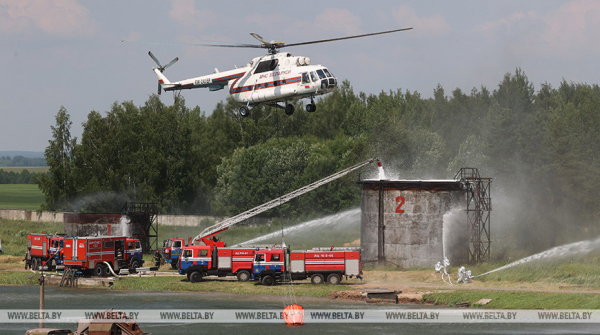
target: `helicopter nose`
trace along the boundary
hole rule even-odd
[[[330,90],[334,89],[337,85],[337,80],[335,77],[332,77],[328,78],[321,80],[321,88],[325,90]]]

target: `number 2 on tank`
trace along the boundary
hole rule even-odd
[[[405,198],[401,196],[397,196],[399,197],[396,197],[396,202],[399,203],[397,207],[395,212],[398,213],[402,213],[406,212],[402,209],[401,208],[405,202]]]

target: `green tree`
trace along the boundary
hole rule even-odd
[[[42,209],[54,211],[61,210],[70,210],[70,202],[76,194],[76,188],[75,179],[73,175],[75,158],[74,155],[77,139],[71,137],[70,129],[72,124],[68,112],[62,105],[56,116],[56,126],[51,126],[53,137],[45,151],[45,158],[50,168],[49,175],[43,174],[38,177],[35,181],[44,194],[46,202],[42,205]]]

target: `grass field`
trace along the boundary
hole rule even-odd
[[[0,209],[17,209],[38,210],[43,202],[44,204],[44,196],[36,184],[0,184]]]
[[[3,170],[7,172],[11,172],[20,173],[24,170],[28,170],[28,172],[33,173],[44,173],[49,171],[50,167],[48,166],[40,166],[26,167],[6,166],[0,166],[0,170]]]
[[[456,291],[427,294],[423,295],[423,301],[437,305],[445,305],[453,307],[458,304],[469,303],[471,308],[500,309],[600,309],[600,299],[597,294],[581,293],[561,293],[539,292],[507,292],[483,290],[465,291]],[[484,306],[474,304],[481,299],[492,299],[492,301]]]
[[[63,223],[46,223],[23,221],[17,221],[0,219],[0,239],[2,242],[2,247],[3,255],[21,256],[25,254],[27,243],[27,235],[31,233],[40,233],[44,232],[49,233],[63,233]]]

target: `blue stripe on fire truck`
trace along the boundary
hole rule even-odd
[[[256,264],[255,265],[255,273],[259,273],[265,270],[279,270],[281,271],[283,267],[284,262],[261,262]]]

